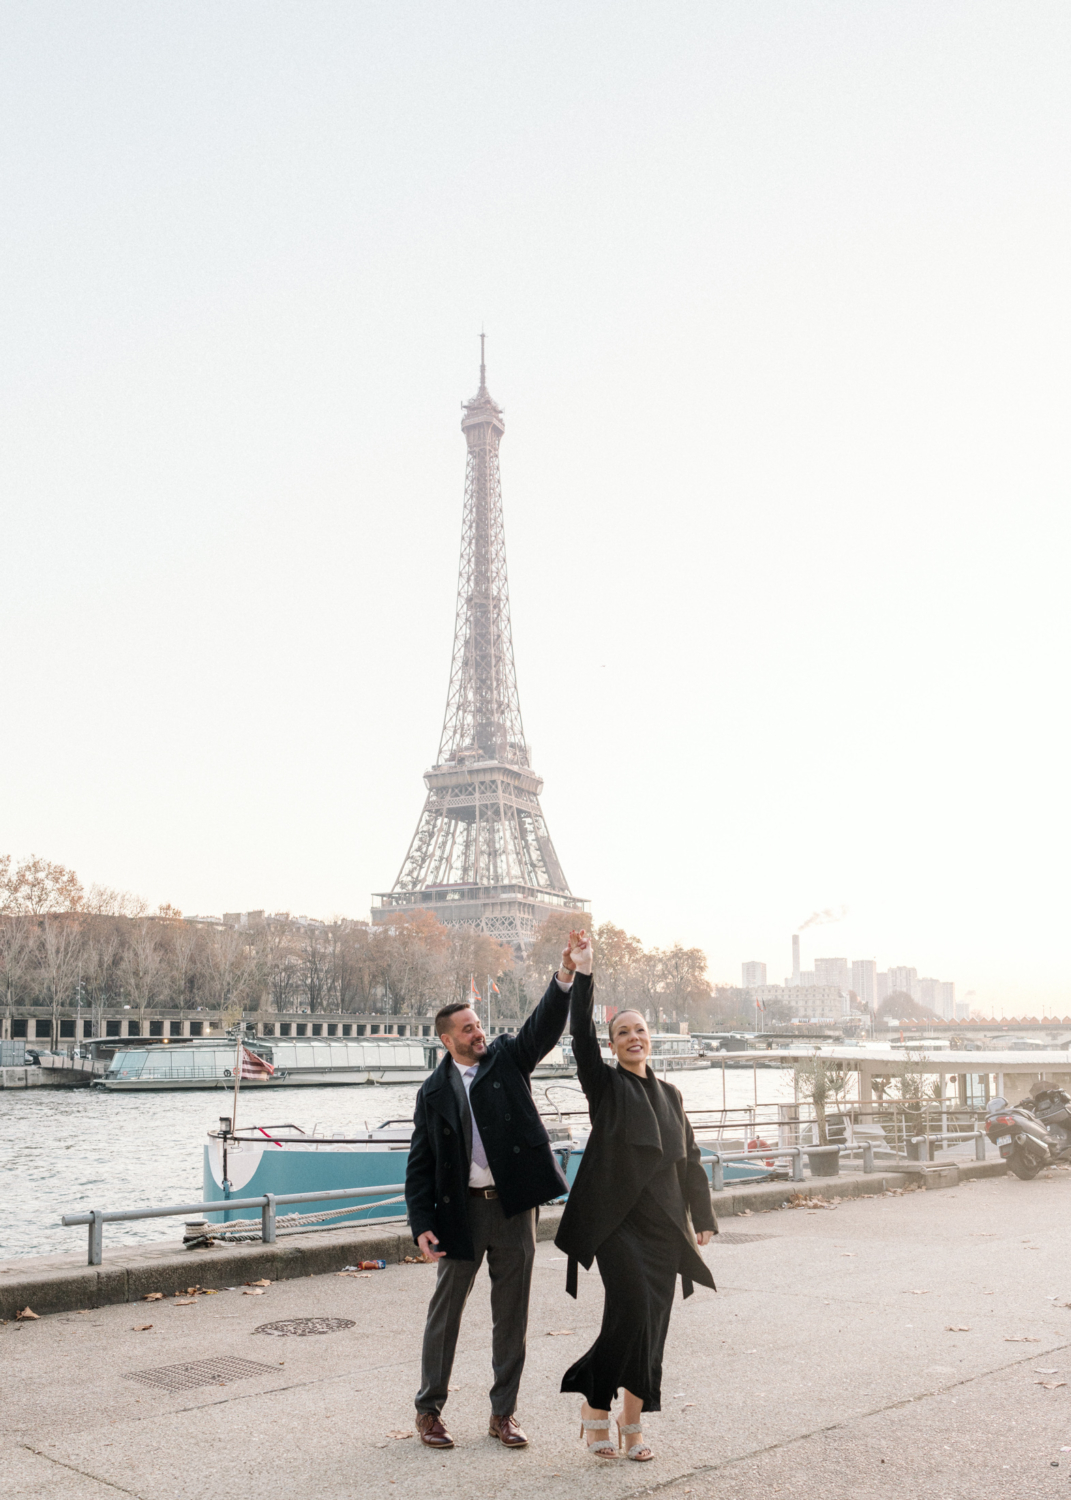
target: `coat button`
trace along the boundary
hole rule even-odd
[[[503,1119],[507,1122],[511,1120],[511,1114],[506,1112]]]
[[[444,1127],[444,1135],[449,1136],[451,1132],[449,1127]]]
[[[501,1087],[501,1082],[499,1081],[495,1081],[493,1086],[497,1089]]]
[[[520,1147],[516,1145],[513,1147],[513,1151],[516,1155],[520,1153]]]
[[[443,1200],[444,1203],[449,1203],[451,1200],[449,1195],[444,1195]]]

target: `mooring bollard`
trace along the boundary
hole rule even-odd
[[[872,1174],[874,1170],[873,1145],[871,1142],[867,1141],[863,1143],[863,1170],[864,1174]]]
[[[268,1193],[265,1197],[265,1201],[262,1211],[262,1242],[267,1243],[276,1243],[276,1218],[275,1195]]]
[[[986,1134],[983,1130],[976,1134],[975,1144],[976,1160],[981,1161],[985,1161]]]

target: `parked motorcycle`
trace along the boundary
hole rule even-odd
[[[1071,1158],[1071,1095],[1056,1086],[1043,1084],[1035,1089],[1029,1097],[1013,1107],[1001,1096],[994,1096],[987,1105],[986,1133],[1014,1174],[1022,1180],[1031,1180],[1044,1167],[1058,1160]]]

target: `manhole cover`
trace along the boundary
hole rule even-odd
[[[127,1373],[123,1377],[160,1389],[170,1391],[181,1391],[248,1378],[267,1373],[277,1373],[277,1367],[267,1365],[236,1357],[227,1356]]]
[[[355,1327],[354,1320],[339,1318],[320,1317],[283,1320],[262,1325],[254,1329],[254,1333],[281,1336],[302,1336],[328,1334]]]
[[[726,1233],[722,1232],[714,1236],[712,1244],[741,1244],[752,1243],[769,1239],[774,1236],[759,1234]]]

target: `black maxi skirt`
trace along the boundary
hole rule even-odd
[[[681,1233],[650,1192],[645,1190],[619,1227],[596,1250],[596,1260],[604,1286],[604,1305],[601,1329],[594,1345],[564,1374],[560,1391],[583,1394],[591,1408],[608,1411],[619,1388],[623,1387],[642,1400],[644,1411],[660,1411],[662,1360],[680,1262]]]

